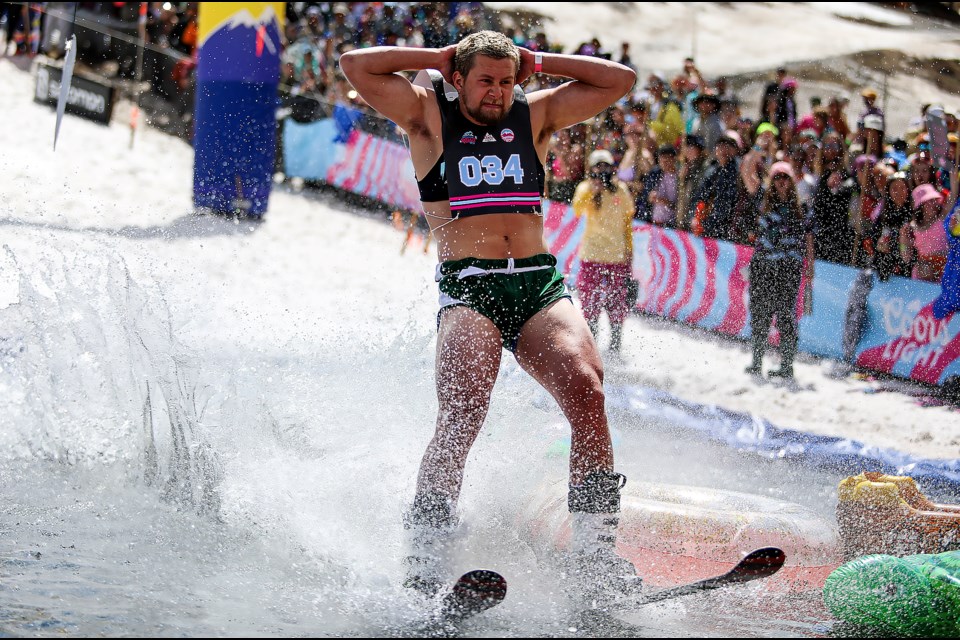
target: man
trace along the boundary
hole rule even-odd
[[[435,434],[422,460],[414,502],[405,519],[411,545],[406,585],[435,594],[443,580],[442,550],[456,524],[455,511],[467,456],[485,418],[504,347],[513,352],[520,365],[554,396],[572,427],[569,505],[573,520],[574,573],[588,582],[600,576],[635,574],[632,566],[613,551],[623,476],[613,472],[613,453],[604,405],[602,362],[585,319],[572,303],[544,240],[541,206],[545,158],[552,133],[598,115],[632,88],[635,72],[609,60],[527,51],[497,32],[481,31],[442,49],[373,48],[351,51],[341,57],[341,69],[366,102],[406,131],[426,217],[437,241],[440,263],[436,272],[441,294],[436,367],[439,412]],[[571,82],[525,96],[519,85],[536,73],[572,78]],[[407,80],[397,72],[436,69],[432,92]],[[444,89],[444,79],[457,93]]]
[[[781,90],[781,86],[787,75],[787,69],[783,66],[776,68],[775,76],[773,80],[766,85],[760,103],[760,121],[766,120],[768,105],[771,98],[776,98]]]
[[[694,215],[692,230],[699,235],[722,239],[733,239],[733,225],[738,194],[739,182],[737,153],[739,144],[729,134],[721,137],[715,149],[716,158],[707,168],[702,184],[693,197]]]
[[[693,216],[691,209],[691,199],[698,191],[702,183],[707,166],[707,159],[705,153],[705,142],[697,135],[687,135],[683,149],[683,161],[678,176],[679,184],[677,200],[677,209],[676,227],[682,229],[688,229]]]
[[[693,107],[699,115],[695,133],[704,140],[708,154],[713,154],[717,143],[724,132],[725,128],[719,114],[720,108],[720,100],[713,91],[703,90],[693,101]]]
[[[864,107],[857,120],[857,131],[854,139],[854,143],[859,142],[866,148],[865,140],[866,136],[865,131],[865,125],[866,119],[870,116],[874,116],[879,119],[880,124],[879,128],[881,140],[883,139],[885,128],[885,120],[883,111],[876,103],[878,97],[877,90],[870,88],[866,88],[861,91],[861,96]]]
[[[587,179],[578,185],[572,203],[575,216],[586,218],[586,226],[578,252],[581,261],[577,279],[577,288],[588,325],[595,338],[598,334],[600,317],[603,311],[607,313],[611,330],[610,350],[614,355],[621,352],[623,325],[629,312],[628,289],[631,278],[632,246],[632,225],[635,211],[633,199],[627,187],[616,178],[614,157],[608,150],[600,149],[591,153],[588,160],[590,172]]]

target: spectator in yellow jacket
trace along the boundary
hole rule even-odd
[[[678,141],[685,133],[685,125],[680,104],[668,88],[662,77],[656,74],[650,74],[647,88],[651,96],[652,102],[650,113],[651,117],[649,124],[650,129],[656,137],[658,147],[669,144],[676,145]]]
[[[632,225],[635,209],[633,197],[625,185],[615,177],[616,168],[612,154],[606,150],[595,150],[588,158],[589,176],[577,186],[573,200],[573,212],[578,217],[586,217],[586,228],[579,247],[580,267],[577,279],[577,288],[585,317],[592,333],[596,338],[601,312],[607,312],[611,328],[611,352],[620,352],[622,340],[622,328],[629,311],[628,291],[632,270]]]

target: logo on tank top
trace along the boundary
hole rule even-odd
[[[487,133],[483,139],[484,144],[485,143],[490,142],[496,142],[496,139],[489,133]]]
[[[515,134],[511,129],[506,128],[501,131],[500,136],[503,141],[508,143],[512,142],[515,138]]]
[[[475,134],[471,131],[466,131],[463,135],[460,140],[460,144],[467,144],[471,145],[476,144],[477,138]]]

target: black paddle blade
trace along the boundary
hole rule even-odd
[[[501,575],[493,571],[485,570],[473,570],[461,576],[442,600],[442,615],[448,619],[460,619],[472,616],[495,606],[505,598],[507,591],[507,583]]]

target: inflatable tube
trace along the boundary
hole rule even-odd
[[[854,560],[836,569],[827,579],[823,593],[825,603],[835,617],[849,623],[878,628],[886,634],[905,636],[960,636],[960,550],[937,555],[918,555],[899,558],[887,555],[872,555]]]
[[[767,583],[772,588],[789,591],[821,590],[826,578],[839,564],[837,535],[833,524],[802,506],[755,495],[707,488],[649,483],[629,482],[622,491],[617,551],[633,563],[646,584],[656,587],[667,587],[711,577],[728,571],[748,552],[768,545],[784,549],[788,559],[784,568]],[[531,539],[542,552],[563,551],[569,548],[570,520],[567,508],[567,486],[564,481],[541,487],[524,515]]]

